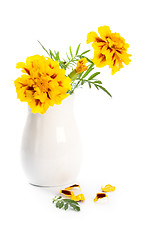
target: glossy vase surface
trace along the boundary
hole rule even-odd
[[[25,126],[22,139],[21,151],[21,155],[22,165],[28,179],[29,183],[39,186],[56,186],[65,185],[70,183],[74,183],[79,172],[81,163],[81,142],[80,137],[74,115],[74,106],[75,96],[71,95],[62,101],[61,105],[55,105],[49,108],[45,114],[38,114],[40,113],[32,114],[30,108],[28,115]]]

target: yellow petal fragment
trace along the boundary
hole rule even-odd
[[[107,194],[105,193],[97,193],[95,198],[94,201],[95,202],[99,200],[100,199],[107,197],[108,198]]]
[[[83,194],[79,194],[75,196],[76,195],[73,195],[71,196],[71,200],[78,201],[84,201],[85,199],[84,195]]]
[[[105,187],[101,186],[101,190],[104,192],[111,192],[115,191],[115,186],[110,185],[110,184],[106,185]]]
[[[63,194],[67,196],[74,196],[74,193],[71,191],[67,190],[63,189],[65,190],[60,190],[59,195],[62,193]]]
[[[81,185],[75,184],[73,185],[72,185],[68,187],[65,188],[65,190],[70,190],[75,188],[79,188],[80,190],[80,186]]]

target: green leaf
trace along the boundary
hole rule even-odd
[[[64,209],[67,210],[68,208],[68,204],[67,202],[64,206]]]
[[[41,42],[37,40],[41,46],[47,53],[49,56],[50,54],[49,53],[41,43]]]
[[[85,57],[86,58],[88,62],[92,63],[94,66],[94,64],[89,58]]]
[[[75,57],[77,54],[78,54],[81,43],[80,43],[77,48],[76,51]]]
[[[63,197],[59,196],[57,198],[57,196],[53,198],[53,203],[58,200],[62,198]]]
[[[52,51],[49,49],[49,51],[51,58],[53,57],[55,61],[56,58]]]
[[[103,83],[99,80],[95,81],[92,83],[96,84],[94,83],[101,84]]]
[[[99,87],[95,84],[94,86],[99,90]]]
[[[57,53],[54,49],[54,53],[56,57]]]
[[[95,77],[101,73],[99,72],[97,72],[93,74],[87,79],[90,80],[91,80]]]
[[[57,199],[62,199],[61,195],[60,197],[59,195]]]
[[[89,69],[83,74],[82,78],[84,78],[95,68],[89,68],[91,69],[87,68]]]
[[[81,56],[91,51],[89,50],[84,51],[82,54],[81,52]]]
[[[105,92],[111,97],[113,96],[105,89],[105,88],[100,85],[94,85],[101,89]]]
[[[67,210],[69,207],[76,211],[80,211],[80,207],[78,203],[76,201],[69,199],[65,199],[60,196],[58,197],[54,197],[53,199],[53,203],[56,202],[56,206],[57,208],[62,209],[64,206],[64,210]]]
[[[56,207],[59,208],[60,203],[59,200],[56,204]]]
[[[79,77],[79,80],[83,74],[83,72],[81,72],[78,77]]]
[[[71,67],[72,66],[75,66],[75,63],[74,62],[70,62]]]
[[[62,200],[59,204],[59,208],[61,209],[64,205],[64,202]]]
[[[94,63],[92,62],[89,67],[90,68],[94,67]]]
[[[73,58],[73,54],[71,49],[71,45],[69,48],[71,57]]]
[[[88,82],[89,86],[89,88],[91,88],[91,84],[92,83]]]
[[[59,54],[59,50],[58,52],[57,50],[56,55],[57,60],[60,60]]]
[[[75,205],[74,210],[79,211],[80,211],[80,207],[76,206]]]
[[[81,85],[84,85],[85,81],[83,79],[81,82]]]
[[[67,53],[66,54],[66,55],[69,61],[70,61],[70,59]]]
[[[69,199],[63,199],[63,201],[70,204],[74,204],[79,205],[79,203],[73,200]]]
[[[70,205],[74,210],[79,211],[80,211],[80,207],[72,203]]]
[[[88,69],[83,75],[82,78],[85,78],[94,68],[94,66],[93,68],[94,64],[91,64]]]

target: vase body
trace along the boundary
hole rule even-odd
[[[55,105],[49,108],[45,114],[40,114],[38,113],[34,114],[29,111],[22,139],[21,152],[22,165],[28,179],[31,184],[39,186],[56,186],[65,185],[70,183],[74,183],[80,169],[81,161],[81,142],[80,137],[75,120],[73,108],[75,95],[71,95],[62,101],[61,105]]]

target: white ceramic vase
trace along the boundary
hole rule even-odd
[[[28,115],[22,139],[21,152],[22,165],[28,179],[31,184],[39,186],[56,186],[65,185],[71,183],[75,183],[76,178],[80,169],[81,161],[81,144],[80,137],[75,120],[73,108],[75,95],[71,95],[62,101],[61,105],[55,105],[49,108],[45,114],[32,114],[30,108]]]

